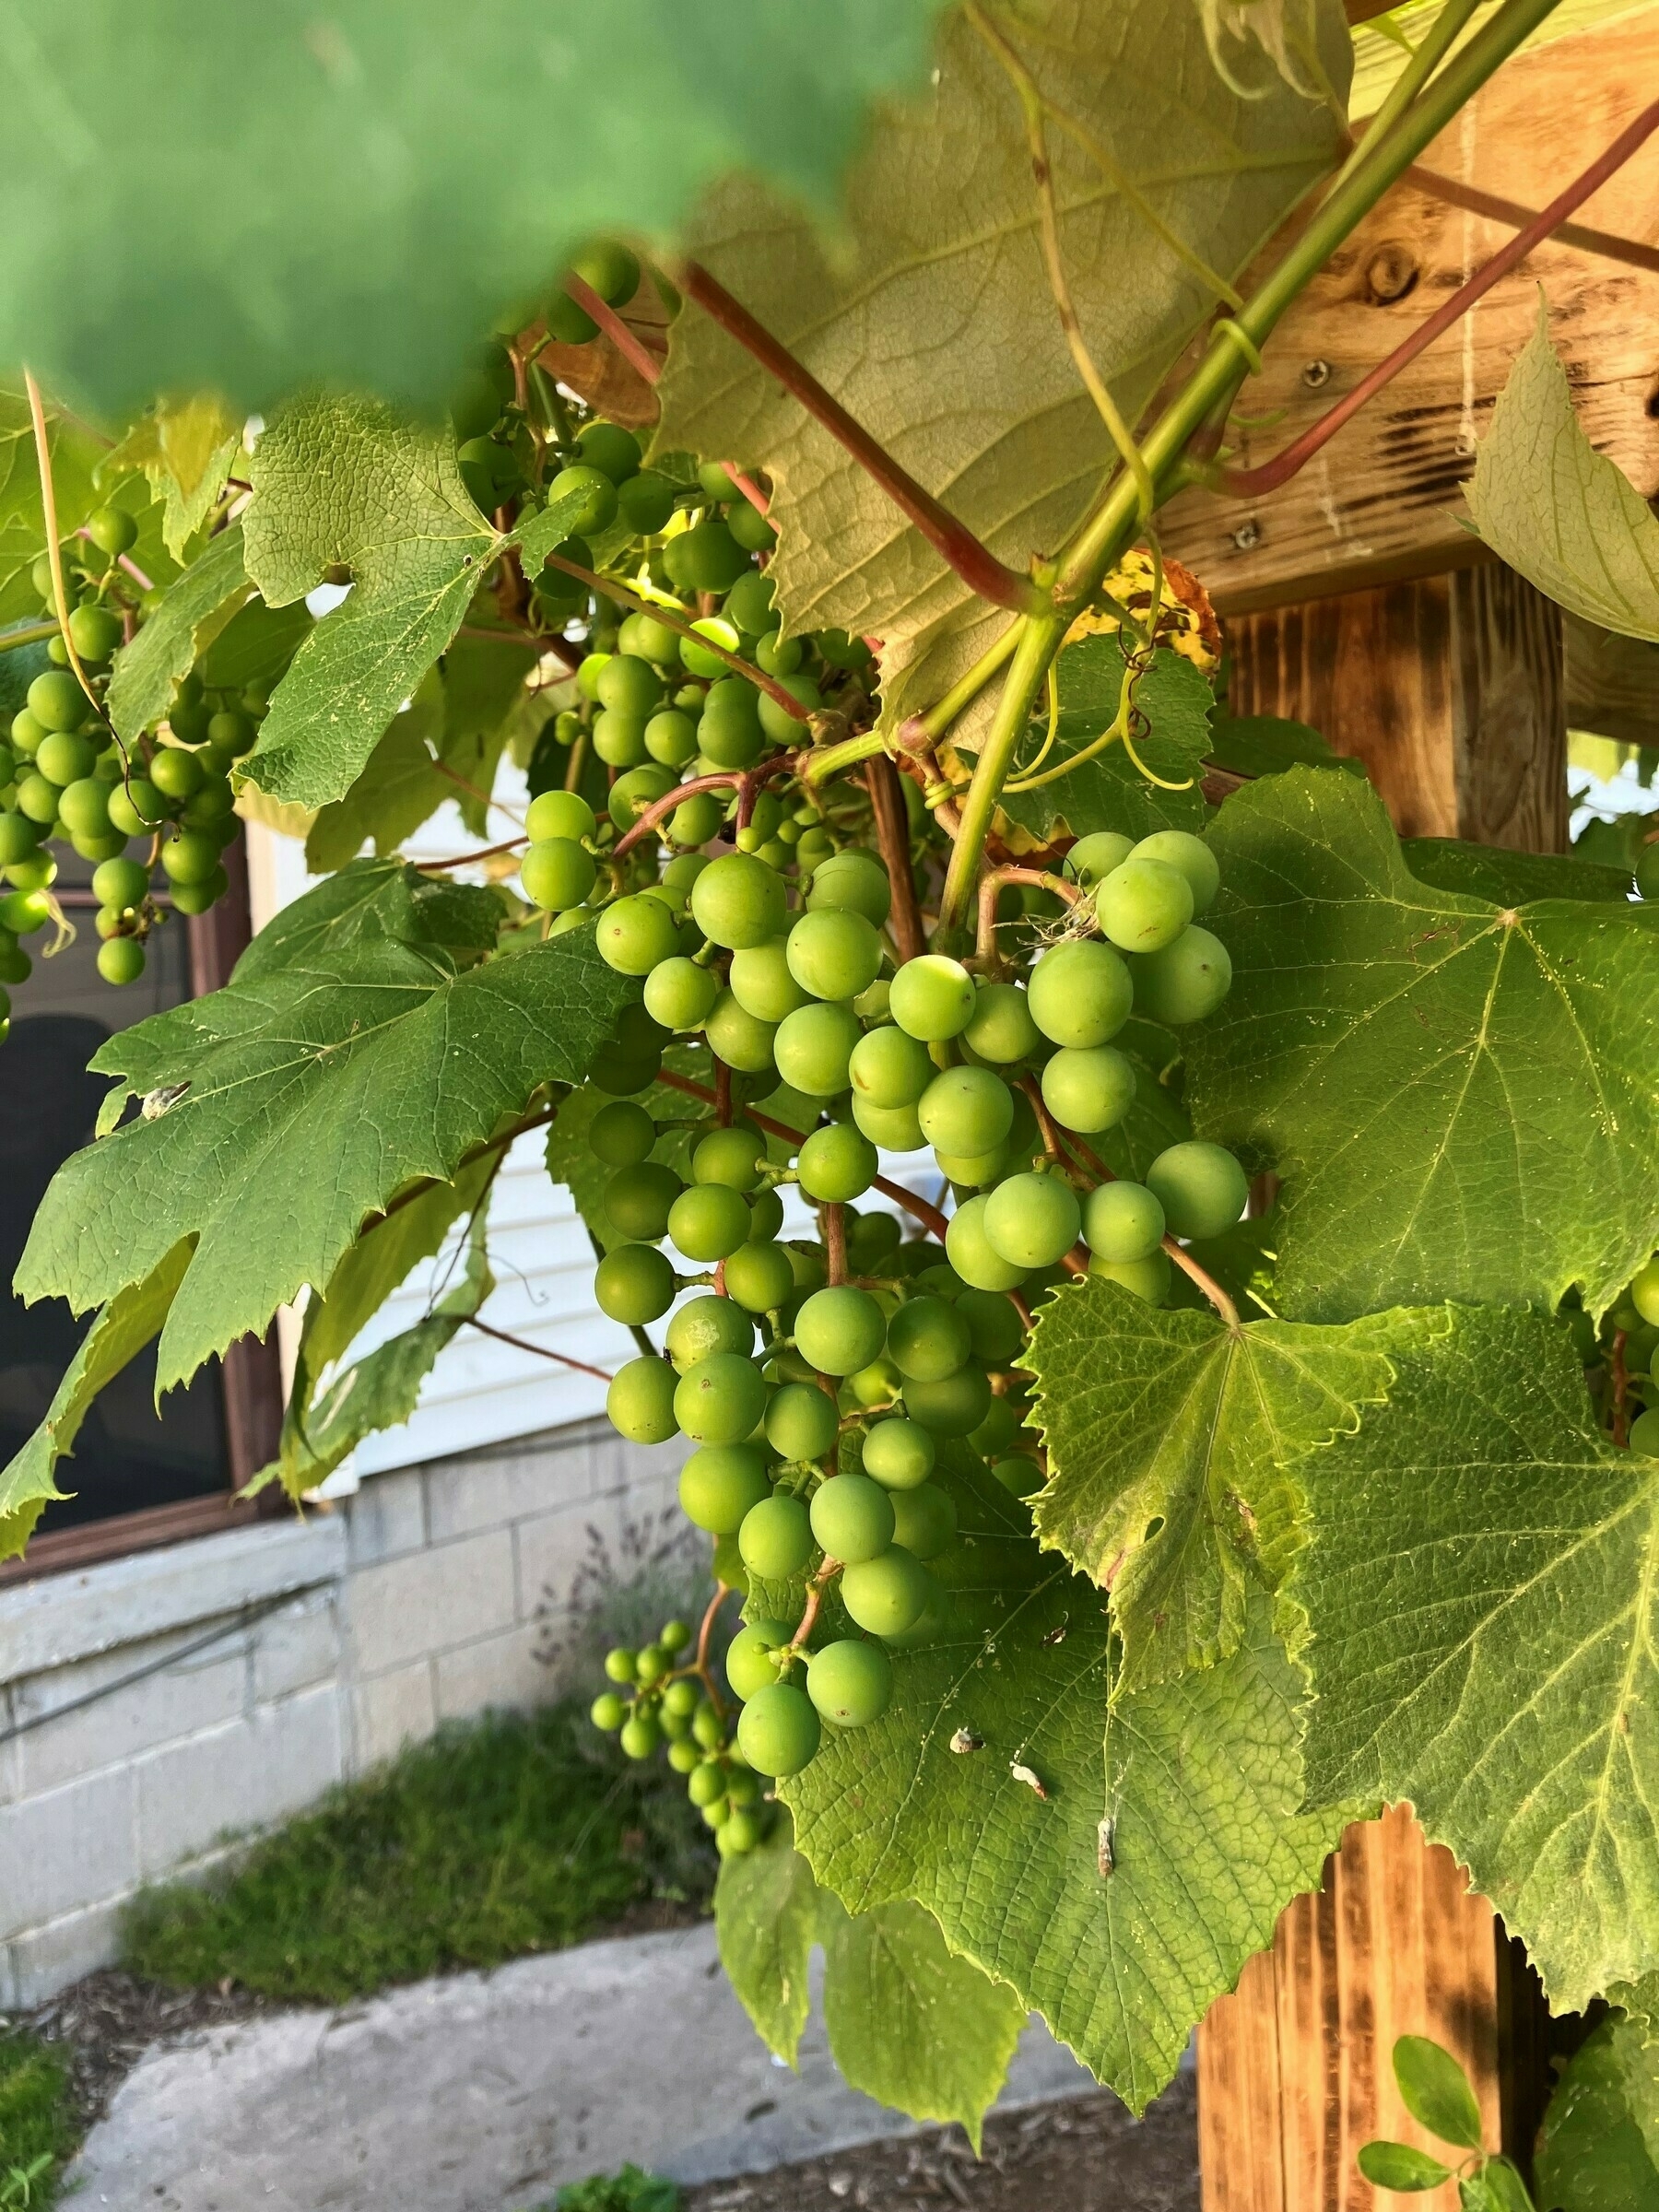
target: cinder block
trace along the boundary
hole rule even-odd
[[[571,1442],[556,1437],[533,1441],[529,1446],[486,1457],[481,1455],[430,1464],[427,1470],[430,1537],[435,1544],[482,1529],[502,1525],[584,1500],[591,1491],[590,1451],[585,1437],[580,1435]]]
[[[129,1889],[137,1877],[132,1770],[122,1767],[0,1810],[0,1936],[11,1938]]]
[[[489,1708],[524,1709],[547,1700],[550,1686],[548,1670],[534,1656],[542,1636],[537,1626],[528,1625],[441,1655],[435,1662],[437,1712],[440,1719],[465,1719]]]
[[[106,1900],[19,1936],[6,1947],[15,1993],[10,2002],[21,2008],[38,2005],[86,1974],[113,1963],[119,1954],[121,1919],[126,1901],[125,1897]]]
[[[369,1567],[348,1578],[347,1593],[350,1647],[354,1670],[359,1678],[382,1673],[421,1655],[473,1641],[511,1625],[516,1616],[512,1538],[509,1530],[495,1530]]]
[[[519,1618],[529,1623],[540,1611],[563,1610],[573,1579],[582,1566],[594,1556],[594,1535],[597,1523],[592,1503],[584,1503],[520,1523],[513,1532],[517,1557]],[[615,1528],[600,1531],[614,1539]]]
[[[663,1445],[642,1446],[624,1439],[607,1427],[593,1436],[589,1443],[592,1493],[595,1499],[624,1497],[637,1491],[672,1497],[680,1468],[690,1449],[688,1440],[678,1437]]]
[[[422,1468],[415,1467],[374,1476],[347,1500],[341,1508],[347,1522],[348,1567],[351,1571],[420,1549],[428,1541],[425,1514],[425,1487]]]
[[[200,1630],[129,1644],[13,1687],[19,1719],[45,1718],[18,1739],[24,1793],[36,1796],[173,1741],[231,1720],[242,1713],[247,1697],[246,1631],[239,1628],[220,1642],[128,1685],[98,1694],[174,1647],[188,1645]],[[90,1695],[95,1701],[59,1712]]]
[[[255,1625],[253,1634],[253,1697],[256,1703],[265,1703],[324,1681],[336,1680],[342,1668],[342,1632],[336,1592],[326,1590],[306,1594]]]
[[[406,1743],[423,1740],[431,1735],[436,1724],[431,1662],[422,1659],[412,1665],[358,1684],[353,1692],[353,1772],[362,1772],[395,1756]]]
[[[170,1872],[182,1861],[202,1853],[230,1831],[262,1829],[311,1802],[344,1772],[338,1700],[332,1685],[257,1710],[253,1715],[154,1754],[135,1766],[139,1866],[147,1880]]]

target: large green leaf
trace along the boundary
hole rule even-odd
[[[199,557],[162,596],[157,610],[115,657],[107,701],[111,720],[128,746],[167,713],[176,686],[252,596],[254,588],[246,572],[241,528],[234,524],[215,536]]]
[[[1298,1318],[1339,1322],[1365,1311],[1457,1298],[1553,1306],[1575,1281],[1594,1312],[1606,1306],[1659,1241],[1659,915],[1642,905],[1556,897],[1505,906],[1428,886],[1408,868],[1381,802],[1358,778],[1299,767],[1239,793],[1224,806],[1210,836],[1223,876],[1212,924],[1233,957],[1234,986],[1218,1012],[1190,1033],[1187,1100],[1201,1134],[1242,1147],[1285,1177],[1276,1305]]]
[[[1401,850],[1413,877],[1432,887],[1485,900],[1497,905],[1517,905],[1542,899],[1569,899],[1625,902],[1630,894],[1630,872],[1574,856],[1519,853],[1452,840],[1420,838],[1403,841]]]
[[[1267,1319],[1230,1330],[1210,1311],[1156,1311],[1113,1282],[1091,1279],[1056,1293],[1041,1307],[1027,1362],[1039,1379],[1035,1401],[1049,1456],[1050,1480],[1032,1504],[1040,1539],[1111,1591],[1114,1622],[1124,1647],[1117,1696],[1229,1656],[1242,1638],[1253,1591],[1276,1588],[1294,1553],[1302,1516],[1298,1470],[1304,1456],[1359,1425],[1361,1409],[1383,1402],[1391,1371],[1384,1350],[1398,1324],[1394,1316],[1329,1329]]]
[[[1563,1324],[1497,1308],[1452,1308],[1447,1334],[1396,1348],[1389,1404],[1302,1465],[1312,1535],[1289,1584],[1306,1614],[1314,1691],[1306,1748],[1311,1788],[1326,1795],[1354,1792],[1411,1801],[1430,1839],[1447,1843],[1528,1948],[1557,2008],[1576,2009],[1606,1986],[1659,1971],[1659,1461],[1613,1448],[1593,1424],[1578,1356]]]
[[[364,1221],[414,1178],[448,1178],[547,1082],[577,1080],[634,988],[599,961],[588,933],[570,933],[507,959],[478,961],[479,910],[500,909],[489,893],[438,887],[394,865],[359,863],[288,910],[250,948],[227,988],[112,1037],[93,1064],[150,1096],[153,1112],[71,1158],[51,1184],[17,1276],[24,1297],[62,1296],[78,1312],[145,1277],[182,1235],[200,1239],[159,1346],[159,1388],[188,1377],[206,1356],[267,1322],[303,1285],[324,1286]]]
[[[1018,99],[1000,62],[961,14],[947,25],[928,99],[885,115],[850,176],[842,251],[821,252],[797,209],[746,180],[713,194],[690,239],[695,253],[906,468],[1017,570],[1061,543],[1100,486],[1114,452],[1065,347],[1041,258],[1038,206]],[[1171,239],[1230,279],[1336,154],[1339,132],[1331,112],[1279,86],[1243,100],[1211,67],[1196,10],[1144,0],[1107,8],[1081,0],[1031,0],[1006,26],[1046,97],[1100,147],[1100,165],[1055,122],[1048,142],[1070,283],[1088,343],[1126,417],[1137,416],[1218,295]],[[944,690],[1006,621],[969,594],[886,497],[780,386],[706,318],[688,312],[673,326],[660,443],[765,466],[773,476],[782,541],[771,570],[787,622],[798,629],[830,624],[883,640],[884,712],[898,716]],[[1340,94],[1347,85],[1350,43],[1340,6],[1319,0],[1327,71]]]
[[[1498,399],[1465,494],[1481,535],[1500,558],[1568,611],[1618,635],[1659,642],[1659,519],[1617,465],[1596,453],[1577,418],[1565,371],[1549,338],[1547,309],[1541,300],[1536,326]]]
[[[163,501],[162,535],[171,556],[182,562],[190,539],[206,522],[221,495],[242,439],[243,422],[216,394],[198,394],[180,397],[164,395],[100,464],[100,480],[110,481],[124,471],[140,470],[147,480],[153,497]]]
[[[535,297],[582,240],[602,229],[665,237],[712,179],[739,169],[766,173],[804,202],[827,212],[873,97],[924,79],[931,0],[836,0],[805,11],[756,0],[615,0],[599,11],[572,0],[488,0],[460,11],[433,0],[346,0],[324,14],[284,0],[265,8],[204,13],[189,0],[158,0],[139,20],[115,0],[91,0],[69,12],[8,0],[0,15],[9,116],[0,181],[9,218],[0,260],[0,359],[26,359],[100,403],[130,404],[163,389],[216,388],[259,406],[314,377],[434,403],[447,392],[467,347],[505,307]]]
[[[794,2067],[810,2010],[809,1966],[819,1926],[821,1897],[810,1868],[794,1847],[793,1829],[787,1816],[780,1813],[771,1832],[754,1852],[723,1859],[715,1894],[715,1917],[721,1960],[735,1991],[768,2049]]]
[[[438,768],[432,741],[441,733],[443,710],[442,682],[434,670],[429,673],[406,710],[395,714],[346,794],[319,810],[305,841],[306,865],[314,875],[341,868],[371,841],[377,857],[388,857],[456,791]]]
[[[1544,2117],[1535,2157],[1536,2196],[1543,2212],[1659,2212],[1659,2170],[1639,2113],[1659,2108],[1659,2070],[1641,2024],[1618,2016],[1603,2021],[1571,2059],[1561,2075]]]
[[[1265,1597],[1253,1607],[1244,1641],[1218,1665],[1109,1704],[1110,1636],[1101,1593],[1033,1543],[1023,1507],[949,1453],[961,1536],[935,1565],[953,1597],[954,1622],[936,1644],[895,1657],[895,1697],[881,1722],[827,1742],[808,1769],[782,1786],[795,1817],[799,1848],[852,1911],[908,1896],[937,1917],[948,1944],[1018,1993],[1103,2080],[1140,2111],[1172,2076],[1194,2022],[1265,1943],[1289,1897],[1314,1886],[1347,1813],[1302,1814],[1298,1677],[1271,1634]]]
[[[64,1496],[55,1480],[56,1463],[72,1453],[75,1439],[95,1396],[158,1334],[190,1259],[189,1243],[181,1241],[143,1280],[122,1288],[91,1324],[60,1382],[44,1420],[0,1474],[0,1560],[21,1554],[47,1502]]]

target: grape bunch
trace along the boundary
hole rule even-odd
[[[58,665],[35,677],[0,746],[0,866],[8,888],[0,900],[0,986],[23,982],[32,964],[20,941],[62,920],[52,890],[59,874],[54,841],[92,864],[100,976],[111,984],[131,983],[144,971],[146,940],[162,912],[154,876],[159,864],[168,905],[184,915],[205,913],[229,888],[220,853],[238,830],[229,771],[254,742],[264,695],[207,695],[193,675],[179,688],[165,736],[147,737],[125,761],[100,707],[110,660],[144,609],[118,559],[135,541],[135,524],[124,509],[104,506],[91,515],[85,535],[64,550],[69,636],[100,704],[96,706],[70,667],[62,634],[50,640],[48,653]],[[44,553],[35,562],[33,581],[49,612],[54,600],[50,560]],[[9,1016],[9,1001],[0,987],[0,1022]]]

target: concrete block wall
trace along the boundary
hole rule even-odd
[[[630,1447],[596,1421],[372,1477],[353,1496],[300,1522],[273,1521],[12,1587],[0,1595],[0,2008],[31,2005],[114,1956],[121,1909],[145,1882],[208,1868],[234,1844],[310,1803],[331,1783],[371,1768],[448,1719],[542,1700],[559,1685],[547,1662],[596,1538],[615,1549],[629,1525],[652,1524],[671,1500],[680,1452]]]

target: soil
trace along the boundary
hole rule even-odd
[[[683,2212],[910,2212],[910,2207],[961,2207],[963,2212],[1198,2212],[1200,2202],[1194,2079],[1185,2072],[1140,2123],[1108,2090],[989,2119],[983,2130],[983,2157],[977,2159],[961,2129],[953,2126],[895,2141],[875,2142],[764,2173],[704,2184],[685,2194]]]
[[[77,2125],[83,2133],[103,2115],[117,2087],[153,2042],[260,2015],[274,2008],[267,2000],[229,1984],[214,1989],[173,1990],[112,1968],[87,1976],[32,2011],[6,2017],[0,2023],[26,2028],[48,2041],[66,2045],[70,2059],[70,2086]]]

